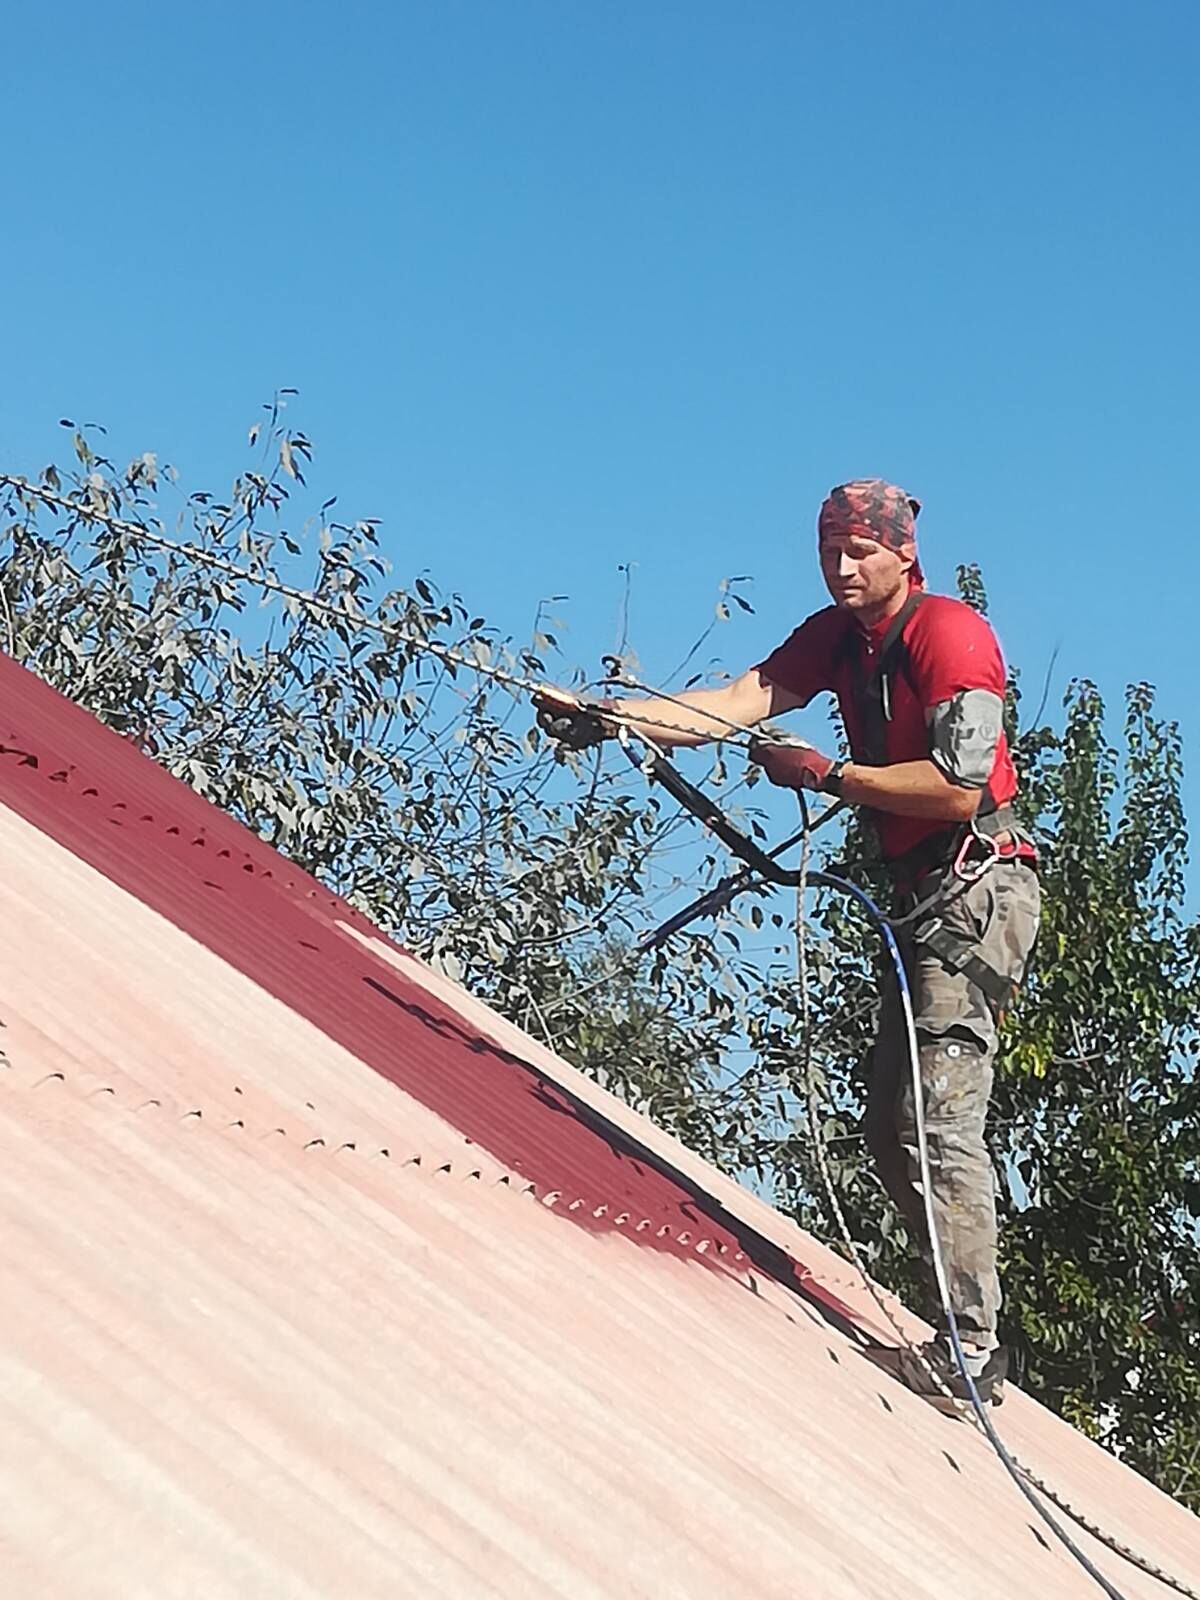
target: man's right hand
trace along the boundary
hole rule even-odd
[[[533,696],[538,724],[550,739],[572,750],[581,751],[599,744],[613,735],[613,729],[597,712],[581,704],[577,698],[566,691],[548,686]],[[607,709],[613,702],[606,701],[601,704]]]
[[[781,787],[825,791],[832,775],[840,772],[839,764],[804,741],[794,739],[775,742],[756,739],[751,742],[748,751],[749,760],[761,766],[770,782]]]

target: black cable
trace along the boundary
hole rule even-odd
[[[763,880],[801,890],[808,885],[829,887],[846,894],[861,906],[878,929],[895,970],[905,1022],[912,1081],[923,1199],[938,1288],[956,1364],[965,1385],[976,1421],[1023,1497],[1079,1564],[1111,1600],[1126,1600],[1125,1596],[1104,1576],[1040,1499],[992,1425],[968,1367],[952,1309],[933,1208],[919,1056],[910,984],[894,932],[888,918],[869,894],[852,881],[824,871],[808,873],[806,849],[799,870],[782,869],[769,853],[735,827],[709,799],[683,778],[647,736],[637,735],[651,755],[642,763],[630,747],[627,733],[621,742],[629,759],[659,783],[710,829]],[[1115,1554],[1128,1555],[1144,1570],[1151,1571],[1150,1565],[1105,1541]],[[809,822],[806,797],[797,790],[803,823]],[[1154,1574],[1184,1593],[1182,1584],[1155,1570]]]

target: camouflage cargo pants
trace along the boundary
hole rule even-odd
[[[997,863],[975,883],[951,889],[943,901],[898,934],[912,995],[919,1051],[934,1214],[956,1320],[963,1338],[988,1348],[995,1343],[1000,1294],[996,1263],[995,1179],[984,1133],[998,1041],[995,1003],[957,966],[956,956],[938,955],[925,943],[936,917],[957,940],[957,954],[973,955],[1017,985],[1022,980],[1037,929],[1041,900],[1036,872],[1021,861]],[[883,1005],[870,1063],[865,1135],[884,1183],[928,1261],[929,1241],[922,1196],[906,1032],[895,978],[885,975]],[[933,892],[935,876],[917,884],[914,902]]]

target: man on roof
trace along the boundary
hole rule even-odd
[[[1008,1356],[996,1337],[999,1304],[994,1174],[984,1136],[1001,1015],[1023,978],[1039,920],[1035,851],[1021,835],[1011,805],[1018,784],[1002,724],[1006,668],[988,621],[957,599],[927,594],[915,544],[919,503],[890,482],[867,478],[834,488],[817,518],[820,567],[833,604],[811,615],[769,656],[726,685],[673,698],[623,699],[604,703],[633,725],[644,715],[649,736],[660,746],[695,746],[728,736],[730,722],[749,730],[830,690],[837,699],[852,756],[843,762],[808,746],[755,741],[749,752],[776,786],[826,792],[863,809],[873,823],[895,886],[894,915],[911,917],[897,932],[912,993],[923,1086],[933,1205],[954,1315],[971,1373],[985,1401],[999,1388]],[[864,1132],[879,1175],[929,1263],[930,1247],[921,1190],[905,1023],[896,984],[885,976],[881,1012],[870,1060]],[[614,734],[614,725],[555,691],[539,703],[539,719],[551,734],[578,749]],[[966,1395],[945,1328],[920,1353],[953,1394]],[[901,1374],[919,1392],[937,1392],[923,1361],[905,1357]]]

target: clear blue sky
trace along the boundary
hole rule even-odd
[[[754,661],[822,598],[813,553],[814,512],[828,486],[851,475],[890,475],[921,496],[924,565],[941,588],[960,559],[983,563],[1003,643],[1035,693],[1056,644],[1055,700],[1070,674],[1090,674],[1115,698],[1127,679],[1150,678],[1185,731],[1192,816],[1200,815],[1200,714],[1196,709],[1197,458],[1200,357],[1200,12],[1190,3],[810,4],[800,0],[546,0],[140,5],[9,7],[0,118],[5,224],[0,266],[4,323],[0,462],[31,473],[67,444],[58,416],[103,420],[120,457],[154,448],[196,487],[228,481],[259,402],[284,383],[303,391],[292,414],[318,441],[313,487],[354,515],[380,515],[399,578],[423,567],[501,625],[522,626],[542,594],[570,594],[568,653],[591,668],[615,640],[622,561],[637,563],[632,631],[649,677],[667,671],[708,617],[722,575],[754,573],[758,614],[721,631],[730,667]]]

